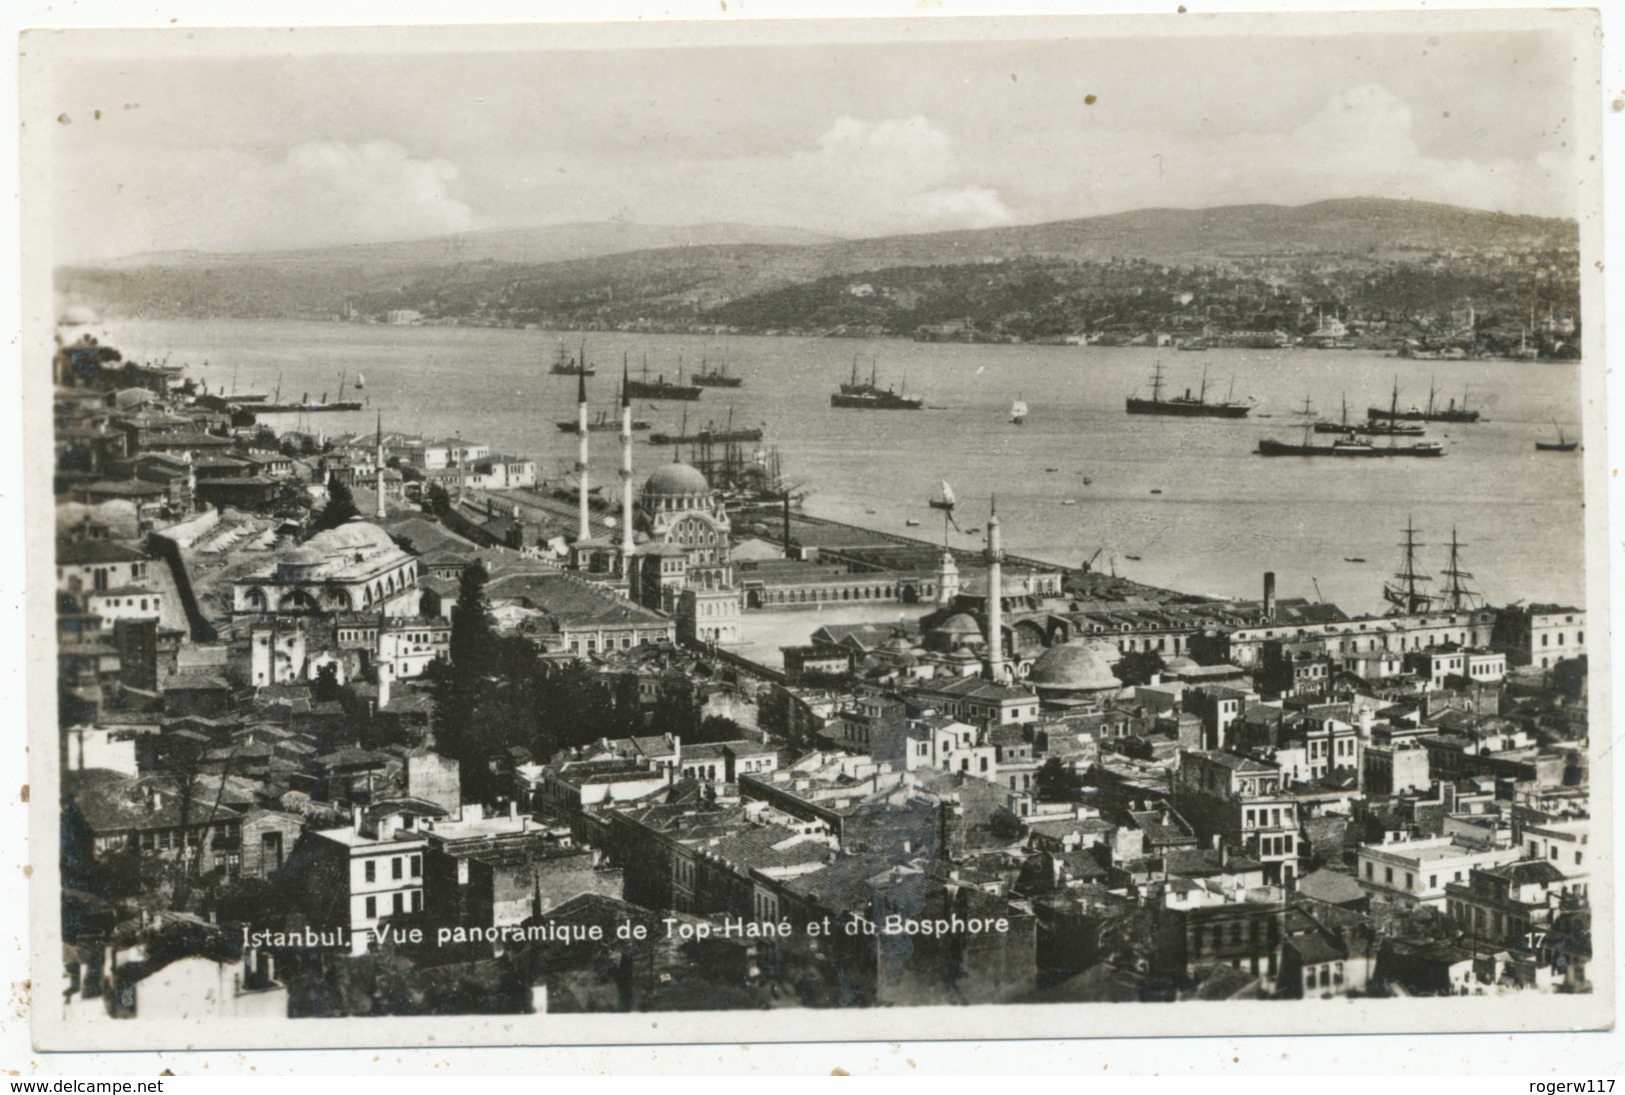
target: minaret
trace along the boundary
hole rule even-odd
[[[578,459],[576,464],[579,498],[579,540],[584,541],[590,538],[588,467],[589,453],[589,438],[588,406],[585,382],[585,362],[584,354],[578,363]]]
[[[623,573],[630,574],[630,561],[634,552],[632,483],[633,465],[632,409],[628,392],[628,364],[623,353],[623,381],[621,391],[621,404],[622,426],[621,430],[622,466],[620,474],[622,489],[622,543],[621,548]]]
[[[946,609],[952,605],[959,592],[959,573],[951,551],[945,547],[941,559],[937,575],[937,608]]]
[[[387,515],[385,497],[385,472],[386,462],[384,440],[381,427],[381,409],[377,417],[376,454],[376,461],[377,467],[375,485],[377,497],[376,504],[376,517],[380,520],[385,519]]]
[[[990,504],[990,517],[986,527],[987,599],[985,608],[987,627],[987,668],[989,679],[1002,684],[1004,677],[1004,656],[1002,644],[1002,553],[999,520],[996,513],[996,496]]]

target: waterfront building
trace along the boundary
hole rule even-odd
[[[1581,657],[1585,654],[1585,611],[1579,608],[1553,604],[1536,604],[1527,606],[1511,606],[1498,611],[1494,637],[1497,646],[1506,652],[1509,664],[1516,667],[1531,666],[1546,669],[1563,660]],[[1481,646],[1488,643],[1476,642],[1470,645]]]

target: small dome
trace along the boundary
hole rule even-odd
[[[318,565],[326,561],[324,556],[319,552],[308,547],[297,547],[286,554],[279,560],[282,565],[289,566],[303,566]]]
[[[1034,662],[1027,682],[1042,691],[1066,692],[1097,691],[1121,687],[1121,681],[1112,674],[1108,650],[1095,643],[1073,642],[1052,647]]]
[[[692,466],[684,463],[670,463],[657,468],[645,481],[642,492],[645,497],[710,495],[711,488],[704,474]]]
[[[386,532],[378,526],[354,517],[341,526],[318,533],[306,542],[306,547],[325,556],[394,548],[394,544]]]
[[[1182,672],[1187,670],[1199,668],[1199,663],[1184,655],[1177,655],[1165,662],[1165,672]]]
[[[940,633],[955,635],[976,635],[980,634],[981,629],[973,617],[965,613],[956,613],[943,620],[933,630]]]

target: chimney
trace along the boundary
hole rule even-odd
[[[362,827],[363,815],[363,808],[359,805],[353,805],[353,824],[355,831],[360,832]]]
[[[1276,581],[1274,572],[1265,572],[1263,576],[1263,617],[1267,620],[1273,620],[1275,616],[1276,604]]]
[[[511,799],[508,804],[508,815],[510,820],[517,819],[517,801]]]

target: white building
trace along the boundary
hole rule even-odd
[[[1399,898],[1443,910],[1446,902],[1445,886],[1450,883],[1465,883],[1472,869],[1498,866],[1521,858],[1518,847],[1487,847],[1463,841],[1453,835],[1384,845],[1362,845],[1357,852],[1357,880],[1372,894]]]

